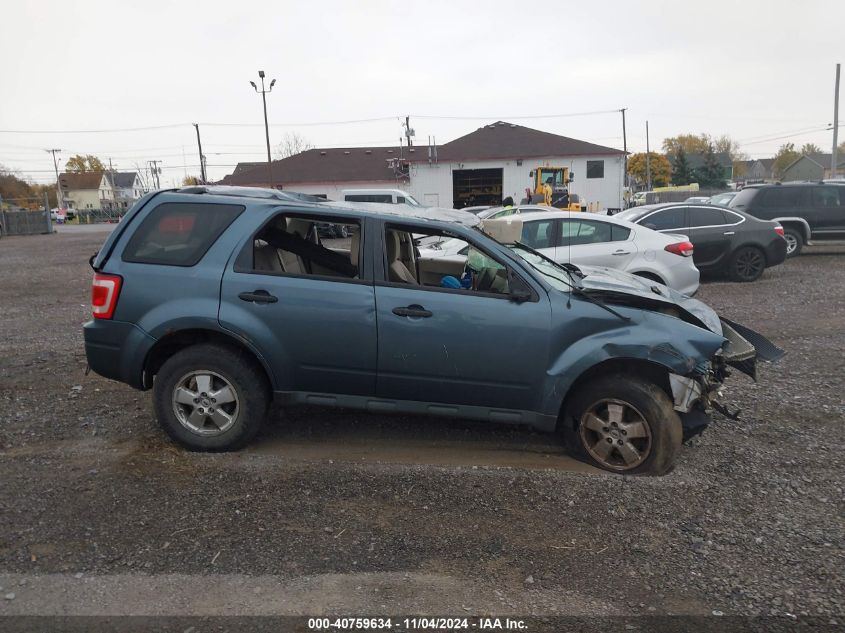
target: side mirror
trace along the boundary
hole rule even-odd
[[[510,291],[509,295],[511,300],[517,303],[521,303],[532,300],[534,298],[534,294],[530,286],[520,277],[510,270],[508,272],[508,278]]]
[[[534,178],[535,173],[534,170],[531,170],[529,173],[529,177],[532,178]]]

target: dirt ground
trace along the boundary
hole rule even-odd
[[[843,430],[845,419],[845,245],[817,245],[751,284],[708,281],[697,296],[726,316],[766,334],[789,353],[779,365],[761,367],[758,384],[737,373],[728,384],[727,403],[742,410],[739,422],[716,415],[714,425],[684,449],[676,470],[662,478],[622,477],[601,473],[566,456],[554,437],[512,428],[420,418],[402,418],[309,408],[275,412],[254,445],[235,454],[192,454],[174,447],[156,427],[149,395],[85,372],[81,325],[88,318],[91,271],[86,263],[106,234],[75,229],[48,236],[0,239],[0,615],[41,614],[161,615],[308,614],[459,614],[612,615],[667,614],[812,615],[831,622],[845,622]]]

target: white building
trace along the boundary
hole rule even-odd
[[[273,182],[276,187],[339,200],[342,189],[363,188],[399,188],[407,191],[424,205],[457,208],[479,204],[496,205],[509,195],[517,203],[526,197],[526,190],[533,187],[533,171],[540,166],[568,167],[574,176],[570,191],[577,194],[590,210],[622,207],[624,153],[619,150],[504,122],[497,122],[440,146],[312,149],[273,163]],[[223,179],[220,184],[267,187],[270,181],[267,164],[240,169]]]

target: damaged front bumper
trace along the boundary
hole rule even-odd
[[[669,380],[674,402],[674,407],[682,420],[684,441],[702,432],[710,422],[709,411],[715,409],[736,420],[739,412],[731,414],[719,400],[724,379],[730,375],[729,365],[757,380],[757,361],[776,362],[784,356],[785,352],[762,335],[746,327],[724,318],[720,318],[722,333],[726,340],[723,346],[703,368],[686,376],[669,373]]]

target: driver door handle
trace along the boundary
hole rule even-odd
[[[727,231],[723,233],[723,234],[727,236],[735,235],[735,231]]]
[[[618,250],[613,253],[614,256],[618,256],[630,254],[630,251]]]
[[[422,318],[428,318],[434,315],[432,312],[423,308],[421,305],[413,304],[406,307],[395,307],[392,311],[395,315],[403,317]]]
[[[238,295],[239,298],[244,301],[258,303],[274,303],[278,301],[278,298],[267,291],[262,289],[259,289],[252,292],[243,292]]]

